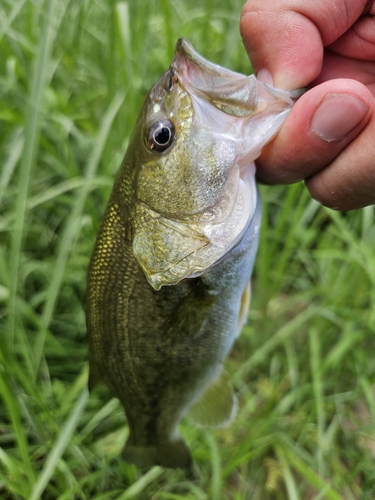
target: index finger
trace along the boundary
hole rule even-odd
[[[242,38],[255,72],[266,69],[272,74],[274,87],[290,89],[306,86],[318,77],[322,67],[324,47],[332,43],[345,33],[348,29],[362,14],[366,6],[367,0],[316,0],[312,3],[301,0],[248,0],[243,8],[240,25]]]

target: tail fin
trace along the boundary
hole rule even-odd
[[[192,464],[192,459],[191,454],[187,446],[183,440],[180,439],[163,445],[149,447],[132,445],[128,443],[125,446],[122,456],[124,460],[137,466],[138,467],[150,467],[156,465],[171,468],[190,468]]]

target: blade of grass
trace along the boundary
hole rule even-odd
[[[0,16],[0,43],[2,39],[8,32],[8,31],[14,20],[19,14],[21,11],[26,1],[27,0],[20,0],[20,1],[14,4],[11,12],[7,19],[7,22],[4,21],[5,17],[6,16]]]
[[[288,463],[279,447],[275,447],[276,454],[279,461],[282,467],[282,472],[284,480],[285,485],[288,493],[288,500],[300,500],[300,497],[298,493],[298,489]]]
[[[42,204],[55,199],[61,195],[81,188],[86,184],[86,180],[80,177],[67,180],[53,186],[52,186],[45,191],[29,198],[27,204],[27,211],[34,209]],[[92,182],[92,189],[103,186],[112,186],[112,182],[108,178],[96,176]],[[10,213],[7,217],[4,217],[0,223],[0,231],[7,229],[9,225],[14,219],[14,214]],[[0,201],[1,203],[1,196]]]
[[[34,485],[28,500],[39,500],[49,481],[52,476],[57,465],[65,450],[68,445],[75,430],[82,413],[83,412],[89,396],[87,389],[84,389],[79,397],[59,435],[47,458],[44,466]]]
[[[131,46],[131,40],[130,35],[131,31],[130,26],[129,11],[129,7],[128,2],[123,1],[116,3],[116,10],[117,24],[120,42],[121,42],[122,55],[123,59],[122,64],[122,69],[124,73],[125,84],[128,90],[129,86],[130,87],[132,75],[134,74],[133,66],[133,62],[131,58],[132,51]]]
[[[233,378],[234,382],[238,378],[242,378],[251,370],[266,358],[267,355],[280,344],[289,338],[308,321],[315,316],[321,313],[321,309],[314,306],[310,306],[296,316],[281,328],[252,355],[248,359],[235,373]]]
[[[22,489],[21,488],[17,478],[17,482],[11,480],[7,477],[0,471],[0,491],[3,491],[5,486],[7,489],[7,494],[9,491],[9,493],[17,495],[18,494],[23,499],[27,498],[27,493]],[[18,500],[18,497],[14,496],[13,498],[17,499]],[[8,496],[7,498],[12,498]]]
[[[182,495],[164,492],[158,492],[158,496],[157,498],[161,500],[196,500],[196,497],[188,495]]]
[[[82,441],[94,430],[97,425],[98,425],[105,419],[109,416],[118,408],[120,403],[118,399],[113,398],[97,412],[81,431],[79,436],[79,440]]]
[[[17,165],[21,156],[24,144],[24,140],[23,135],[21,129],[17,129],[16,133],[15,133],[9,146],[9,154],[5,162],[2,167],[0,178],[0,207],[1,205],[2,198]]]
[[[322,474],[324,465],[323,460],[323,438],[325,421],[323,399],[323,385],[321,376],[322,374],[321,367],[320,346],[319,331],[315,328],[311,328],[309,332],[310,348],[310,366],[313,383],[313,387],[318,427],[318,445],[317,450],[318,468],[319,474]]]
[[[130,500],[135,498],[139,498],[139,497],[148,485],[163,473],[163,469],[158,466],[153,466],[148,472],[143,475],[120,495],[115,500]]]
[[[322,478],[312,469],[307,465],[297,456],[290,450],[283,449],[281,452],[288,460],[293,466],[311,485],[319,490],[325,490],[325,498],[328,500],[344,500],[344,498],[336,491]]]
[[[120,490],[113,490],[109,492],[105,492],[104,494],[101,493],[92,498],[92,500],[108,500],[117,498],[117,495],[121,493],[122,493],[122,489]],[[70,500],[70,496],[69,499],[67,500]]]
[[[364,393],[367,402],[370,410],[372,419],[375,419],[375,400],[374,387],[373,383],[370,383],[368,379],[363,376],[362,376],[359,381]]]
[[[212,475],[211,476],[210,499],[213,500],[221,500],[222,484],[222,473],[220,455],[219,448],[216,440],[214,436],[211,432],[207,432],[205,437],[210,449]]]
[[[22,469],[22,463],[12,457],[8,454],[0,446],[0,460],[8,472],[11,479],[4,474],[0,470],[0,478],[5,481],[8,487],[11,492],[17,493],[26,499],[28,489],[28,485],[23,475],[18,472]]]
[[[25,428],[21,420],[18,403],[15,394],[11,389],[9,380],[4,370],[0,368],[0,393],[4,401],[14,430],[19,451],[23,465],[24,471],[28,479],[30,484],[32,484],[34,480],[34,473],[28,451],[28,442]]]
[[[338,365],[347,354],[359,344],[363,337],[364,332],[356,328],[353,323],[349,322],[344,325],[336,344],[332,348],[326,355],[324,359],[323,364],[324,371],[331,369]]]
[[[76,202],[66,223],[64,231],[62,235],[53,275],[50,282],[47,293],[47,299],[44,306],[42,317],[42,321],[45,328],[40,331],[36,340],[34,350],[35,354],[36,372],[37,373],[41,361],[47,329],[50,322],[63,277],[67,261],[80,227],[81,218],[83,211],[86,199],[91,189],[92,183],[102,155],[103,150],[114,120],[123,102],[124,98],[124,94],[117,94],[111,103],[106,114],[103,118],[101,126],[96,138],[94,148],[88,162],[84,177],[85,183],[77,198]]]
[[[167,58],[170,59],[174,52],[174,47],[176,42],[173,29],[173,25],[171,21],[172,16],[171,15],[171,10],[173,5],[170,1],[166,0],[161,0],[161,9],[163,13],[164,19],[165,31],[167,39],[167,45],[166,43],[167,51]]]
[[[100,470],[91,473],[87,476],[83,477],[80,481],[76,483],[70,488],[64,491],[56,500],[70,500],[78,498],[89,498],[82,492],[87,483],[99,483],[102,475],[102,471]],[[108,500],[121,493],[121,490],[115,490],[117,491],[106,492],[107,497],[101,495],[104,500]],[[90,500],[96,500],[99,498],[95,496],[94,498],[90,497]],[[81,493],[80,497],[77,496]]]
[[[7,337],[8,343],[12,348],[14,343],[16,316],[16,301],[18,281],[18,273],[24,228],[30,176],[35,160],[36,154],[38,147],[38,140],[40,125],[40,111],[47,81],[47,74],[54,38],[56,34],[53,23],[53,18],[56,0],[48,0],[40,42],[37,53],[30,94],[30,100],[27,106],[26,115],[25,140],[19,176],[18,193],[15,210],[16,216],[11,239],[10,276],[9,312],[8,317],[8,333]]]

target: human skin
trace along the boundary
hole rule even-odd
[[[263,151],[257,162],[257,175],[260,181],[270,184],[286,184],[304,180],[312,196],[324,205],[337,210],[352,210],[375,203],[375,116],[374,112],[375,76],[375,1],[355,0],[248,0],[243,9],[240,24],[243,41],[258,78],[282,89],[294,89],[308,86],[308,91],[298,100],[277,136]]]

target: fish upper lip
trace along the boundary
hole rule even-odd
[[[175,56],[170,66],[172,68],[178,72],[180,59],[182,55],[184,56],[200,68],[207,71],[213,75],[219,76],[224,79],[227,77],[231,79],[236,75],[240,78],[244,77],[243,73],[239,73],[220,66],[210,61],[209,61],[199,54],[187,40],[183,38],[179,38],[176,45],[175,52]]]

